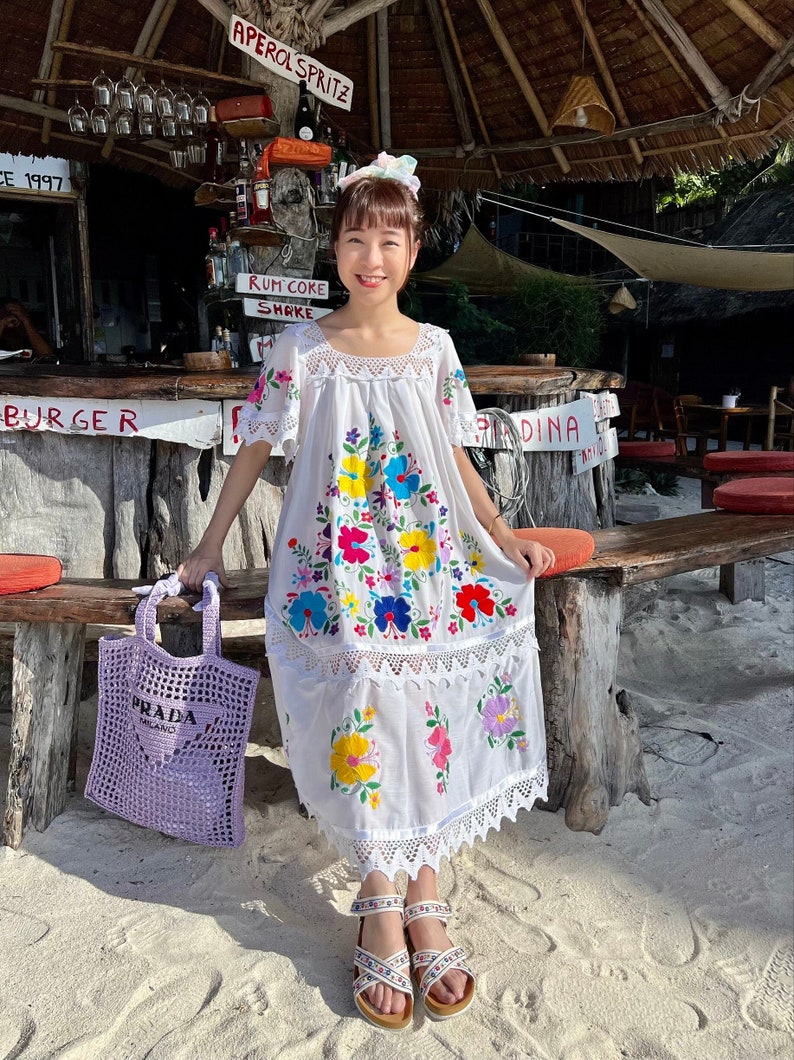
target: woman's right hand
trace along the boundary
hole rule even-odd
[[[182,584],[192,591],[201,592],[206,574],[211,571],[217,574],[221,585],[228,588],[229,584],[225,570],[222,555],[222,548],[215,548],[201,544],[177,568],[177,575]]]

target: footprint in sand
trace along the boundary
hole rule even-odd
[[[755,984],[745,1010],[747,1018],[756,1026],[772,1030],[784,1031],[794,1035],[794,1011],[791,1005],[791,1000],[794,995],[794,950],[789,942],[780,944],[772,954],[760,980]]]
[[[152,1060],[169,1057],[171,1038],[178,1039],[182,1037],[187,1026],[212,1002],[221,986],[223,978],[218,970],[191,966],[189,973],[184,968],[159,971],[141,984],[105,1031],[97,1035],[87,1035],[50,1054],[49,1060]]]
[[[205,940],[197,937],[193,949],[190,940],[190,933],[184,931],[184,914],[175,911],[171,912],[164,911],[155,915],[145,914],[133,914],[120,920],[107,935],[107,943],[110,948],[125,956],[133,954],[146,955],[157,955],[159,961],[167,960],[169,953],[173,958],[173,963],[181,963],[191,956],[199,956],[205,952]]]
[[[17,1060],[27,1048],[36,1033],[36,1025],[29,1013],[20,1009],[9,1009],[0,1011],[0,1057],[4,1060]]]
[[[11,951],[12,947],[29,946],[38,942],[48,934],[51,925],[45,920],[9,909],[0,907],[0,953]]]
[[[683,903],[668,894],[661,894],[647,899],[641,932],[641,945],[644,953],[654,962],[669,967],[675,967],[691,963],[699,954],[700,946],[692,921]]]
[[[260,974],[254,972],[240,984],[237,994],[237,1008],[240,1013],[250,1013],[256,1016],[261,1016],[265,1014],[270,1006],[269,998]]]

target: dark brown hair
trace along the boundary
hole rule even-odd
[[[349,184],[339,195],[331,223],[331,243],[338,242],[343,225],[356,228],[374,226],[398,229],[407,232],[411,245],[422,237],[423,218],[420,206],[410,189],[395,179],[389,178],[363,177]]]

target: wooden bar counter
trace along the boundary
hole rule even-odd
[[[76,427],[75,431],[0,430],[0,552],[57,554],[68,577],[154,578],[170,571],[196,545],[212,513],[231,459],[218,447],[199,449],[177,441],[105,434],[90,435]],[[258,367],[190,373],[177,366],[88,366],[6,363],[0,365],[0,395],[20,409],[46,403],[41,399],[158,401],[174,403],[174,421],[178,420],[180,401],[244,401],[257,378]],[[524,507],[514,522],[525,526],[532,517],[538,525],[576,526],[589,529],[612,525],[615,511],[611,461],[575,477],[569,452],[527,452],[531,481]],[[622,377],[610,371],[482,365],[465,369],[478,407],[498,407],[513,411],[566,403],[585,390],[600,390],[622,385]],[[288,474],[282,458],[272,459],[226,541],[225,558],[228,569],[267,566]],[[499,453],[494,458],[500,484],[509,458]]]

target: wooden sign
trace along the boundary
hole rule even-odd
[[[588,398],[581,398],[573,402],[558,406],[512,413],[511,417],[518,429],[524,451],[576,451],[597,443],[597,434],[592,401]],[[512,441],[503,423],[482,413],[477,414],[478,437],[477,445],[482,448],[497,449],[512,448]]]
[[[254,363],[261,363],[270,349],[272,349],[277,335],[252,335],[249,340],[249,352]]]
[[[617,456],[619,446],[616,428],[610,428],[602,432],[599,432],[596,441],[585,448],[573,453],[574,474],[579,475]]]
[[[329,282],[310,278],[248,274],[238,273],[236,279],[236,293],[261,296],[292,297],[311,299],[327,299],[329,295]]]
[[[67,195],[72,193],[69,164],[67,160],[59,158],[15,155],[0,152],[0,191],[9,190]]]
[[[353,83],[349,78],[326,67],[309,56],[300,53],[266,33],[237,15],[232,14],[229,22],[228,39],[231,44],[248,55],[269,70],[295,83],[305,79],[309,93],[325,102],[347,111],[351,109],[353,89]]]
[[[151,400],[135,401],[121,401],[90,399],[0,396],[0,431],[50,431],[63,434],[105,435],[123,437],[142,437],[180,442],[198,449],[210,448],[221,441],[221,407],[219,402],[190,400],[176,402]]]
[[[274,302],[245,298],[243,302],[245,316],[266,319],[282,320],[288,322],[294,322],[316,320],[332,312],[330,309],[314,307],[306,304]]]

